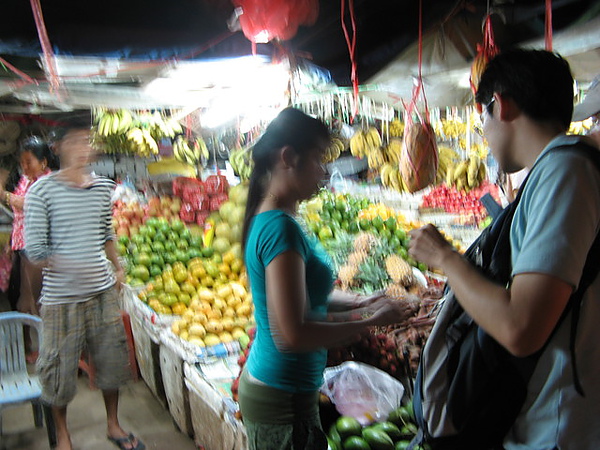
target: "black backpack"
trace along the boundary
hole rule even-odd
[[[528,382],[545,347],[534,354],[523,358],[515,357],[479,327],[460,305],[451,290],[447,286],[444,303],[424,350],[417,374],[413,404],[419,431],[409,449],[426,442],[435,450],[483,450],[501,448],[502,442],[518,415],[526,398]],[[511,281],[511,268],[510,227],[523,190],[522,186],[518,195],[466,251],[465,257],[480,269],[486,277],[504,286]],[[597,276],[600,264],[600,239],[598,235],[588,253],[579,288],[572,295],[559,323],[572,310],[571,339],[570,345],[575,386],[580,396],[584,394],[577,375],[575,359],[575,338],[581,301],[584,293]],[[600,171],[600,151],[590,144],[555,148],[544,154],[542,158],[555,151],[576,151],[589,157]]]

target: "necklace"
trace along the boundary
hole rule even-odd
[[[282,205],[279,197],[271,192],[267,192],[267,193],[264,198],[266,200],[270,198],[275,208],[275,209],[279,209],[286,212],[291,215],[295,215],[297,213],[296,212],[295,208],[292,208]]]

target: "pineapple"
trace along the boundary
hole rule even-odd
[[[413,285],[415,281],[413,272],[411,267],[405,260],[400,257],[396,255],[391,255],[386,258],[385,263],[386,268],[387,272],[394,282],[400,284],[404,286],[408,286]]]
[[[395,284],[390,284],[386,287],[385,291],[385,295],[388,297],[398,299],[403,298],[407,293],[407,291],[402,285],[393,283]]]
[[[348,264],[357,266],[364,262],[368,256],[367,252],[361,251],[355,251],[348,256]]]
[[[376,242],[375,236],[369,233],[361,232],[356,237],[354,240],[354,247],[355,251],[360,252],[369,253],[371,249]]]
[[[354,265],[347,264],[339,268],[338,277],[342,284],[342,289],[346,290],[349,287],[353,285],[355,281],[354,279],[358,272],[358,266]]]

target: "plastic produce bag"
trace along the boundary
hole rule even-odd
[[[404,385],[388,374],[372,366],[363,363],[352,361],[348,361],[337,366],[325,369],[324,376],[324,382],[321,388],[321,392],[328,396],[340,414],[353,417],[364,426],[376,421],[385,421],[390,413],[395,409],[400,406],[402,397],[404,393]]]

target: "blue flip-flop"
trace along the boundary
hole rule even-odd
[[[127,437],[117,438],[107,436],[107,439],[117,446],[120,450],[145,450],[146,446],[138,437],[137,440],[137,446],[132,446],[136,438],[131,432]],[[126,445],[129,444],[129,446]]]

